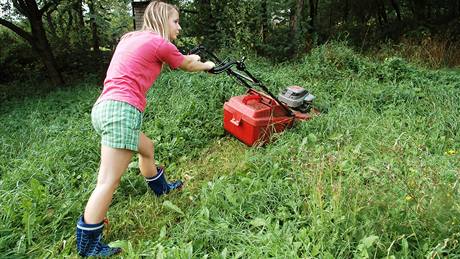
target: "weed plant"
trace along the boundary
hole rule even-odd
[[[149,103],[144,118],[143,129],[156,143],[156,156],[159,162],[166,165],[169,178],[187,178],[186,188],[157,199],[149,192],[137,168],[130,168],[123,178],[108,215],[111,224],[105,238],[124,248],[123,258],[155,257],[160,258],[354,258],[436,258],[460,256],[459,152],[460,148],[460,73],[456,71],[426,70],[398,57],[391,57],[381,62],[375,62],[356,54],[342,43],[331,43],[317,49],[304,59],[295,63],[271,64],[263,60],[247,60],[249,69],[275,93],[288,84],[302,85],[317,96],[318,105],[328,111],[308,122],[297,123],[292,129],[277,135],[268,146],[248,148],[223,132],[222,125],[222,103],[230,97],[244,92],[244,88],[226,77],[203,74],[188,74],[178,71],[163,73],[148,95]],[[46,96],[4,102],[1,109],[0,198],[0,255],[7,257],[76,257],[74,230],[76,221],[95,183],[99,160],[99,138],[90,125],[90,108],[100,92],[100,87],[91,81],[81,83],[71,89],[60,90]]]

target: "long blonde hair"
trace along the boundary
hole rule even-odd
[[[146,30],[153,31],[159,34],[166,40],[170,41],[170,35],[168,21],[174,10],[178,11],[179,13],[179,9],[174,5],[169,4],[164,2],[156,1],[152,1],[146,8],[144,13],[143,20],[143,24],[141,30]]]

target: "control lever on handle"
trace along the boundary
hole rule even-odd
[[[204,47],[200,45],[195,47],[189,51],[189,55],[194,54],[198,54],[200,51],[204,49]]]
[[[237,66],[238,70],[245,70],[246,68],[246,66],[244,62],[246,59],[247,58],[243,56],[241,60],[237,62]]]

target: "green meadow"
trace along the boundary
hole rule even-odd
[[[109,223],[104,240],[124,248],[120,258],[445,258],[460,258],[460,70],[431,70],[398,57],[375,60],[362,56],[340,43],[331,43],[315,49],[306,57],[295,62],[276,64],[255,57],[247,58],[248,69],[275,93],[289,85],[300,85],[312,92],[323,114],[307,122],[299,122],[291,129],[275,136],[271,143],[263,147],[247,147],[223,131],[223,103],[232,96],[243,94],[246,89],[225,75],[193,74],[177,71],[165,71],[150,90],[142,130],[154,140],[157,161],[165,166],[169,179],[187,179],[183,190],[158,198],[149,191],[136,165],[136,158],[123,177],[108,214]],[[15,84],[16,96],[1,96],[0,119],[0,257],[24,258],[77,258],[75,239],[76,222],[96,182],[99,159],[100,139],[93,129],[90,118],[91,108],[102,88],[91,75],[69,87],[46,94],[36,94],[26,97],[21,92],[36,92],[34,83]]]

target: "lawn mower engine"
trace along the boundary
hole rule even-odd
[[[279,94],[278,99],[285,104],[290,108],[296,111],[303,113],[307,113],[311,111],[312,107],[312,103],[315,98],[316,97],[303,88],[299,86],[289,86]]]
[[[232,60],[228,60],[222,61],[212,53],[201,46],[192,50],[190,54],[196,54],[200,52],[207,55],[216,65],[216,67],[207,72],[217,74],[225,72],[239,83],[249,88],[246,93],[242,95],[232,97],[224,103],[224,130],[234,136],[248,146],[261,145],[268,143],[272,138],[274,133],[282,132],[293,125],[296,120],[308,120],[320,113],[313,107],[312,103],[315,97],[302,87],[298,86],[290,86],[280,93],[278,97],[274,96],[262,82],[255,78],[246,68],[243,57],[240,61]],[[262,91],[258,91],[254,87],[262,88]]]

